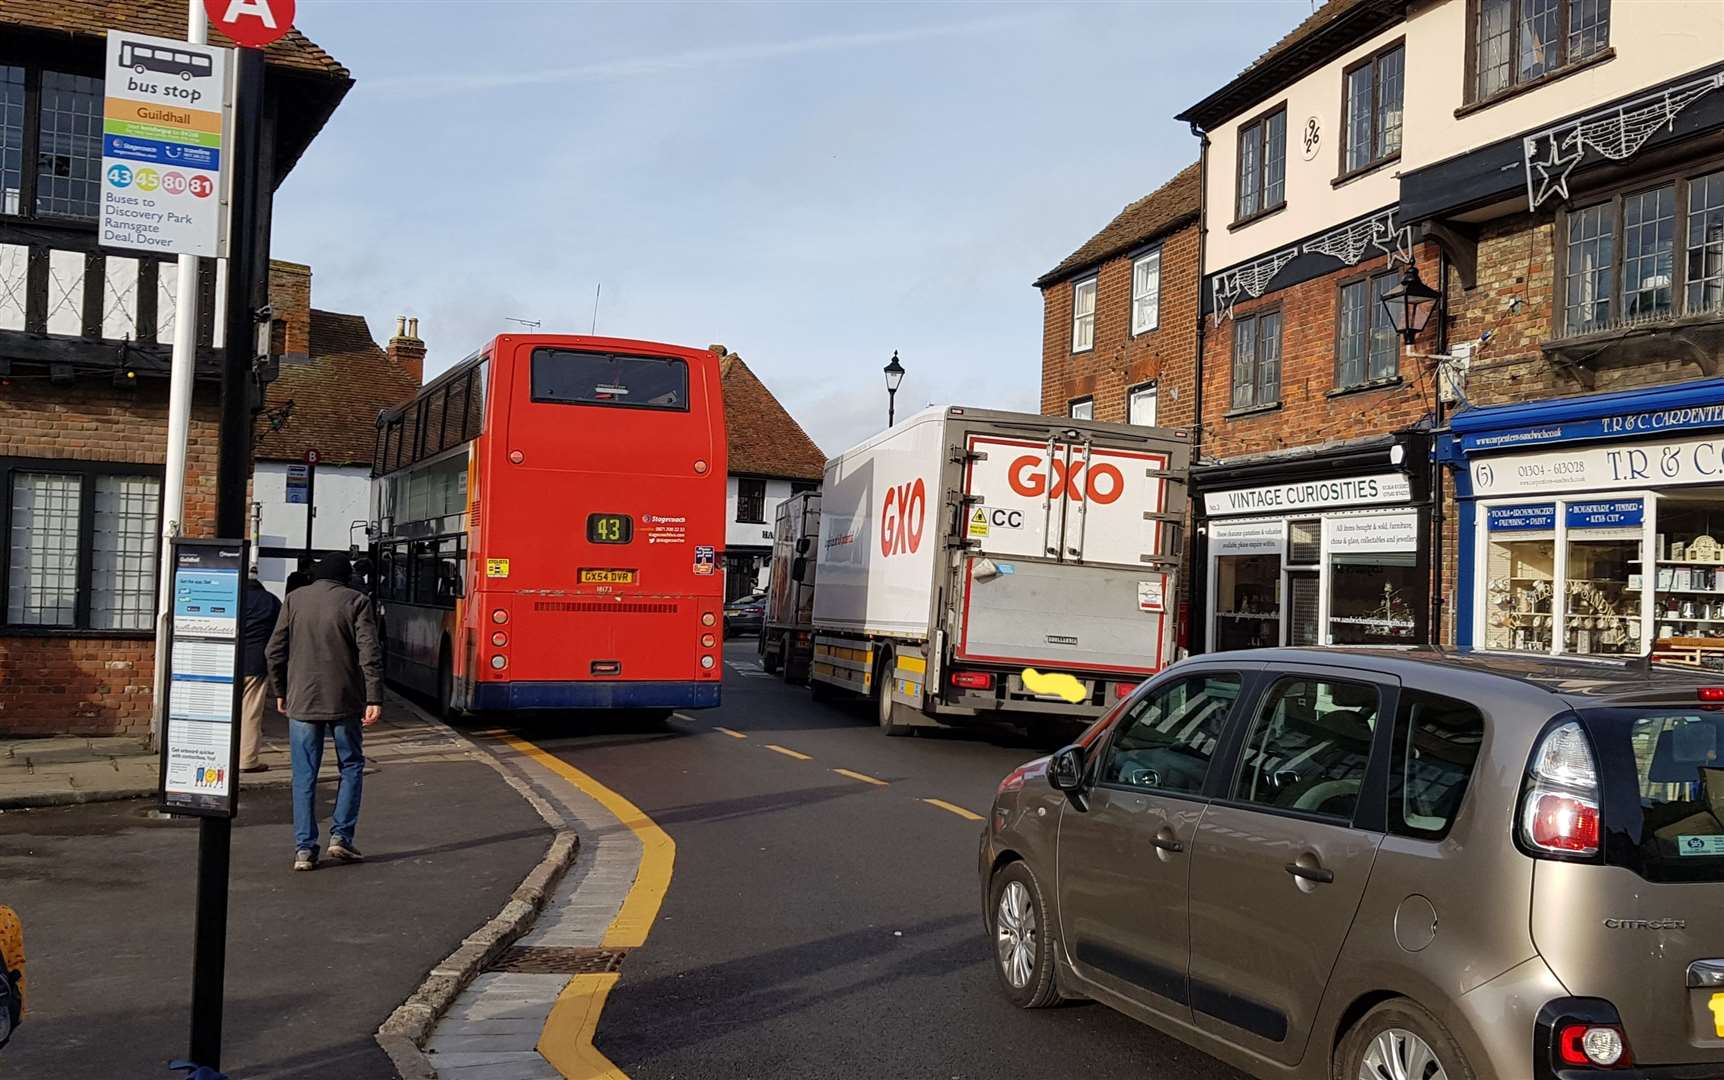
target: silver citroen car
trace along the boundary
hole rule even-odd
[[[1003,993],[1025,1009],[1092,998],[1186,1041],[1256,1076],[1310,1080],[1579,1080],[1597,1077],[1684,1080],[1724,1077],[1724,675],[1623,663],[1380,651],[1277,649],[1214,654],[1176,664],[1136,691],[1068,748],[1016,770],[1001,784],[982,839],[979,874]]]

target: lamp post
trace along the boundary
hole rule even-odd
[[[1424,330],[1441,297],[1441,293],[1422,282],[1416,264],[1409,262],[1400,282],[1382,295],[1381,299],[1393,327],[1407,345],[1412,345],[1418,334]]]
[[[905,369],[899,361],[898,353],[895,349],[891,361],[883,368],[888,392],[888,427],[892,426],[895,422],[895,395],[905,375]]]

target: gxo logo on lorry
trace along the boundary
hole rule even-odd
[[[880,549],[884,557],[915,553],[919,548],[925,527],[926,499],[924,480],[918,478],[912,482],[887,488],[880,515]]]
[[[1051,463],[1052,479],[1041,469],[1048,459],[1035,455],[1025,455],[1014,460],[1008,472],[1008,482],[1012,490],[1025,497],[1046,497],[1052,500],[1088,501],[1101,505],[1111,504],[1120,498],[1125,487],[1123,475],[1117,467],[1106,462],[1090,463],[1080,460],[1067,461],[1055,458]]]

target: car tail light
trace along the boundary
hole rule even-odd
[[[1533,850],[1568,855],[1594,855],[1599,851],[1601,829],[1599,784],[1594,755],[1585,733],[1577,722],[1569,721],[1547,731],[1533,753],[1521,809],[1520,825],[1522,841]]]
[[[1128,683],[1114,683],[1113,697],[1117,701],[1127,697],[1136,689],[1136,684]]]
[[[971,671],[960,671],[951,673],[950,680],[952,685],[960,688],[976,690],[988,690],[994,687],[994,677],[991,673]]]
[[[1556,1057],[1562,1065],[1607,1068],[1625,1068],[1631,1065],[1631,1060],[1623,1033],[1618,1027],[1608,1025],[1569,1023],[1561,1026],[1556,1033]]]

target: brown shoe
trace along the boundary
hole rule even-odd
[[[259,773],[269,771],[270,765],[263,763],[250,766],[244,766],[239,770],[243,773]]]

